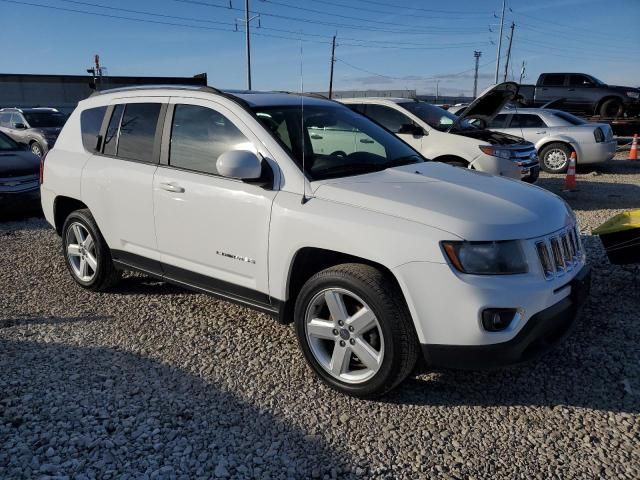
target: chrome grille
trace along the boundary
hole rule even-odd
[[[579,233],[576,227],[572,226],[563,230],[560,232],[541,239],[536,242],[536,250],[546,279],[550,279],[562,275],[566,272],[571,271],[582,259],[583,253],[579,238]]]

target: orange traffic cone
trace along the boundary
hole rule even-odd
[[[565,186],[564,191],[574,191],[577,189],[576,174],[576,153],[572,151],[570,158],[569,164],[566,175],[565,180]]]
[[[631,160],[637,160],[638,158],[637,148],[637,144],[638,138],[637,140],[638,135],[634,134],[628,159]]]

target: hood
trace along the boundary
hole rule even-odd
[[[488,88],[482,93],[462,111],[458,115],[458,120],[448,129],[451,130],[460,122],[465,119],[479,119],[489,123],[507,104],[515,99],[519,90],[519,85],[514,82],[504,82]]]
[[[17,177],[31,175],[39,175],[40,159],[35,155],[27,151],[0,151],[0,178],[4,178]]]
[[[421,223],[450,233],[468,241],[525,239],[546,235],[571,223],[573,216],[562,199],[544,189],[519,181],[489,175],[485,173],[459,168],[436,162],[427,162],[389,169],[365,175],[325,181],[315,190],[315,197],[346,204]]]

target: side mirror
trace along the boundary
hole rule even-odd
[[[17,129],[25,129],[27,128],[25,124],[23,123],[14,123],[14,128]]]
[[[262,172],[262,162],[255,153],[245,150],[231,150],[223,153],[219,156],[216,162],[216,168],[219,174],[225,177],[246,180],[251,180],[260,179]]]
[[[399,134],[408,134],[416,136],[423,136],[425,133],[422,127],[419,126],[412,123],[408,124],[403,124],[398,131]]]

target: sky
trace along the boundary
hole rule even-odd
[[[367,89],[411,89],[423,94],[434,94],[437,85],[440,95],[471,94],[473,87],[474,50],[480,51],[479,91],[494,83],[502,0],[250,0],[253,90],[328,91],[332,35],[336,35],[334,90]],[[0,73],[85,74],[97,52],[109,75],[189,76],[206,71],[210,85],[222,88],[246,88],[244,0],[0,0],[2,54],[0,58]],[[534,83],[541,72],[570,71],[590,73],[608,84],[640,86],[640,0],[506,0],[506,8],[499,79],[503,79],[512,21],[515,25],[507,79],[519,80],[523,61],[525,65],[524,83]]]

